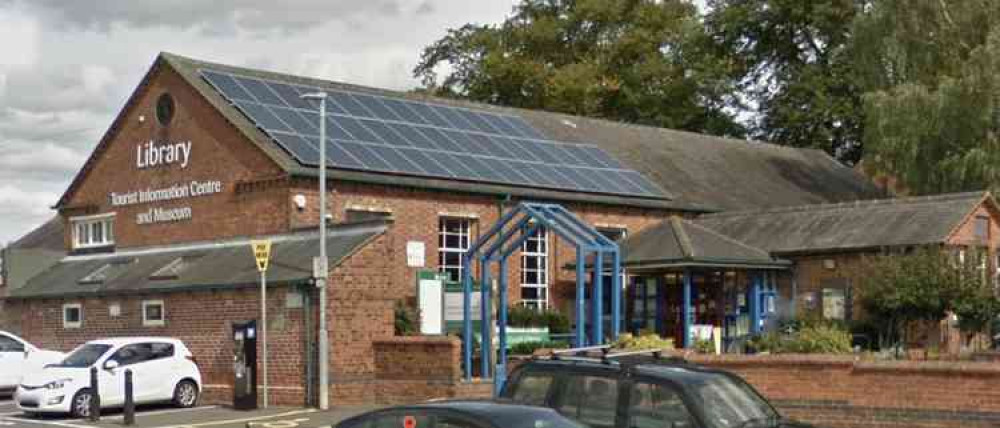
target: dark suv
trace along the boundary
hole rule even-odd
[[[632,352],[600,355],[596,357],[575,355],[566,352],[526,362],[513,371],[501,394],[505,398],[521,403],[549,407],[570,418],[595,428],[724,428],[791,427],[807,428],[811,426],[784,419],[759,393],[739,377],[726,371],[710,369],[690,364],[681,359],[661,357],[657,354]]]

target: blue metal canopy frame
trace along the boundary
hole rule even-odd
[[[493,227],[479,238],[463,256],[463,316],[463,345],[466,380],[471,380],[473,348],[471,311],[472,301],[472,263],[478,260],[481,289],[481,375],[484,379],[490,375],[492,332],[490,293],[490,268],[493,261],[499,264],[498,292],[499,354],[494,377],[495,390],[499,391],[506,377],[507,261],[539,227],[544,227],[574,245],[577,251],[576,274],[577,288],[575,346],[581,347],[586,345],[585,328],[586,320],[584,292],[586,284],[586,254],[594,251],[591,333],[590,344],[603,344],[602,276],[604,269],[604,255],[610,255],[612,279],[611,296],[612,313],[610,337],[613,341],[621,330],[621,257],[618,245],[560,205],[539,203],[522,202],[501,217]]]

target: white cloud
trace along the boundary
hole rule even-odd
[[[447,29],[471,22],[481,23],[500,22],[511,10],[514,0],[311,0],[282,1],[266,0],[132,0],[126,1],[0,0],[0,115],[0,241],[0,245],[21,236],[53,214],[48,207],[55,203],[159,52],[168,51],[200,59],[392,89],[410,89],[418,83],[410,74],[424,46],[445,35]]]

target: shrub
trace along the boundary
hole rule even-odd
[[[697,353],[706,354],[711,354],[715,352],[714,343],[712,340],[696,340],[694,348]]]
[[[666,349],[670,350],[674,349],[674,340],[661,338],[656,334],[644,334],[637,337],[629,333],[625,333],[620,335],[618,339],[611,346],[617,348],[631,350]]]
[[[394,309],[395,314],[394,331],[396,336],[405,336],[417,334],[416,322],[414,320],[416,317],[414,313],[416,309],[409,307],[401,301],[397,301],[396,305]]]
[[[550,333],[557,334],[570,332],[570,323],[569,318],[557,311],[551,310],[540,311],[530,308],[518,306],[508,308],[508,326],[527,328],[528,327],[548,327]]]
[[[754,339],[750,344],[759,352],[784,353],[808,353],[842,354],[852,352],[850,333],[842,327],[832,324],[807,324],[798,331],[787,335],[780,332],[771,332]]]

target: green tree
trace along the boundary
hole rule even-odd
[[[684,0],[522,0],[505,22],[498,25],[469,25],[449,30],[446,36],[425,48],[413,74],[423,82],[422,90],[438,95],[460,98],[500,105],[543,110],[730,136],[742,136],[744,131],[726,111],[731,102],[730,72],[735,68],[705,33],[695,6]]]
[[[755,138],[790,146],[820,148],[848,163],[856,162],[861,154],[862,123],[861,92],[855,81],[849,52],[852,23],[862,8],[858,0],[709,0],[705,24],[716,43],[733,60],[743,103],[732,105],[751,118],[750,135]]]
[[[884,254],[867,258],[856,274],[860,300],[865,315],[883,327],[880,340],[882,347],[907,340],[903,333],[915,322],[923,321],[934,322],[942,320],[950,313],[958,315],[960,328],[970,334],[983,332],[992,320],[1000,314],[1000,302],[997,298],[984,263],[985,254],[973,251],[959,258],[954,252],[948,252],[935,247],[919,249],[910,254]]]
[[[865,129],[864,133],[865,165],[870,172],[887,174],[898,178],[909,191],[920,194],[994,188],[1000,183],[1000,145],[997,135],[997,116],[1000,86],[997,73],[1000,55],[1000,3],[992,0],[878,0],[866,5],[867,11],[855,21],[852,54],[859,86],[864,90]]]

